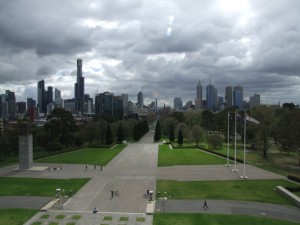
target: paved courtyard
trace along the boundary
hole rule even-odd
[[[232,172],[231,167],[225,167],[224,165],[192,166],[181,166],[161,167],[157,168],[158,150],[158,144],[153,142],[154,131],[150,131],[137,143],[131,143],[105,167],[100,172],[100,168],[94,169],[94,165],[88,165],[88,170],[85,169],[86,165],[64,164],[35,164],[35,169],[26,171],[15,170],[16,165],[0,169],[0,176],[21,177],[50,178],[62,179],[69,178],[91,178],[91,180],[75,194],[72,198],[60,205],[53,208],[45,212],[39,212],[24,225],[31,225],[35,222],[41,222],[39,224],[47,225],[51,222],[55,222],[59,225],[76,224],[91,224],[120,224],[124,225],[143,224],[148,225],[152,224],[153,216],[145,214],[148,200],[143,197],[147,190],[153,190],[155,194],[156,179],[165,179],[182,181],[205,180],[238,180],[243,173],[243,165],[239,164],[237,166],[238,172]],[[202,209],[203,200],[158,200],[156,203],[156,212],[177,212],[190,213],[192,212],[233,214],[267,216],[275,218],[289,219],[300,222],[300,212],[299,208],[278,205],[232,201],[217,201],[209,200],[209,210],[204,212]],[[0,207],[12,207],[12,208],[25,206],[24,202],[32,202],[30,208],[39,208],[49,200],[49,198],[11,197],[0,197]],[[253,166],[247,165],[246,175],[251,179],[285,179],[285,177],[257,168]],[[62,170],[52,171],[46,168],[56,167]],[[111,191],[117,191],[118,195],[111,196]],[[92,211],[96,207],[99,212],[93,215]]]

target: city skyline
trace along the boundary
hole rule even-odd
[[[72,1],[48,1],[38,2],[29,0],[25,2],[2,1],[0,21],[0,93],[10,90],[16,93],[16,101],[26,101],[26,97],[37,99],[36,83],[43,79],[47,85],[60,90],[63,99],[73,98],[76,79],[76,60],[80,57],[83,61],[82,74],[85,79],[85,92],[94,98],[96,94],[107,91],[117,94],[128,93],[128,100],[136,102],[136,94],[142,89],[146,106],[157,98],[159,107],[164,104],[172,106],[174,97],[180,96],[184,102],[195,101],[195,84],[199,79],[203,86],[202,96],[206,96],[206,87],[211,79],[220,96],[225,96],[225,86],[242,86],[244,99],[248,101],[256,93],[261,94],[261,103],[274,104],[288,102],[300,103],[300,83],[299,79],[300,69],[298,62],[300,51],[299,26],[297,22],[300,18],[298,11],[300,2],[295,0],[286,1],[274,0],[271,5],[265,0],[246,1],[248,0],[232,1],[221,0],[192,2],[188,1],[159,1],[151,3],[139,1],[116,2],[113,8],[109,2],[98,3],[91,1],[80,3]]]

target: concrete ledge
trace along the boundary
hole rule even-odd
[[[155,201],[148,201],[146,209],[146,215],[153,215],[155,206]]]
[[[300,198],[283,187],[281,186],[276,186],[276,191],[286,198],[294,203],[299,207],[300,207]]]
[[[57,199],[52,200],[45,205],[45,206],[40,209],[40,211],[46,211],[53,207],[59,200],[59,198],[55,198]]]

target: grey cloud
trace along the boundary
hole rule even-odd
[[[43,66],[39,67],[36,73],[36,75],[50,75],[54,73],[55,73],[55,69],[51,67],[47,66]]]

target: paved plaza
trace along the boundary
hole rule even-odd
[[[35,163],[33,170],[17,170],[15,165],[0,169],[0,176],[46,178],[64,179],[69,178],[90,178],[92,179],[67,201],[53,207],[46,212],[39,212],[24,225],[31,225],[35,222],[46,225],[54,221],[59,225],[74,224],[83,224],[87,225],[97,224],[148,225],[152,224],[153,219],[152,215],[145,215],[148,201],[143,195],[149,190],[156,191],[156,179],[163,179],[183,181],[216,180],[238,180],[243,173],[243,165],[237,164],[238,172],[232,172],[232,168],[222,165],[157,167],[158,151],[158,144],[153,142],[154,131],[150,131],[137,143],[131,143],[106,166],[101,170],[98,166],[95,170],[93,165],[89,165],[86,172],[86,165],[64,164],[47,164]],[[155,212],[212,213],[232,214],[265,216],[275,218],[287,219],[300,222],[300,212],[299,208],[286,206],[249,202],[208,200],[210,209],[205,212],[202,208],[203,200],[162,200],[157,200]],[[0,197],[0,208],[18,208],[26,207],[24,203],[31,202],[28,207],[39,209],[48,202],[51,198],[24,196],[26,197]],[[285,177],[258,168],[247,164],[246,175],[251,179],[285,179]],[[96,207],[99,212],[94,215],[91,211]],[[54,171],[47,168],[60,168]]]

